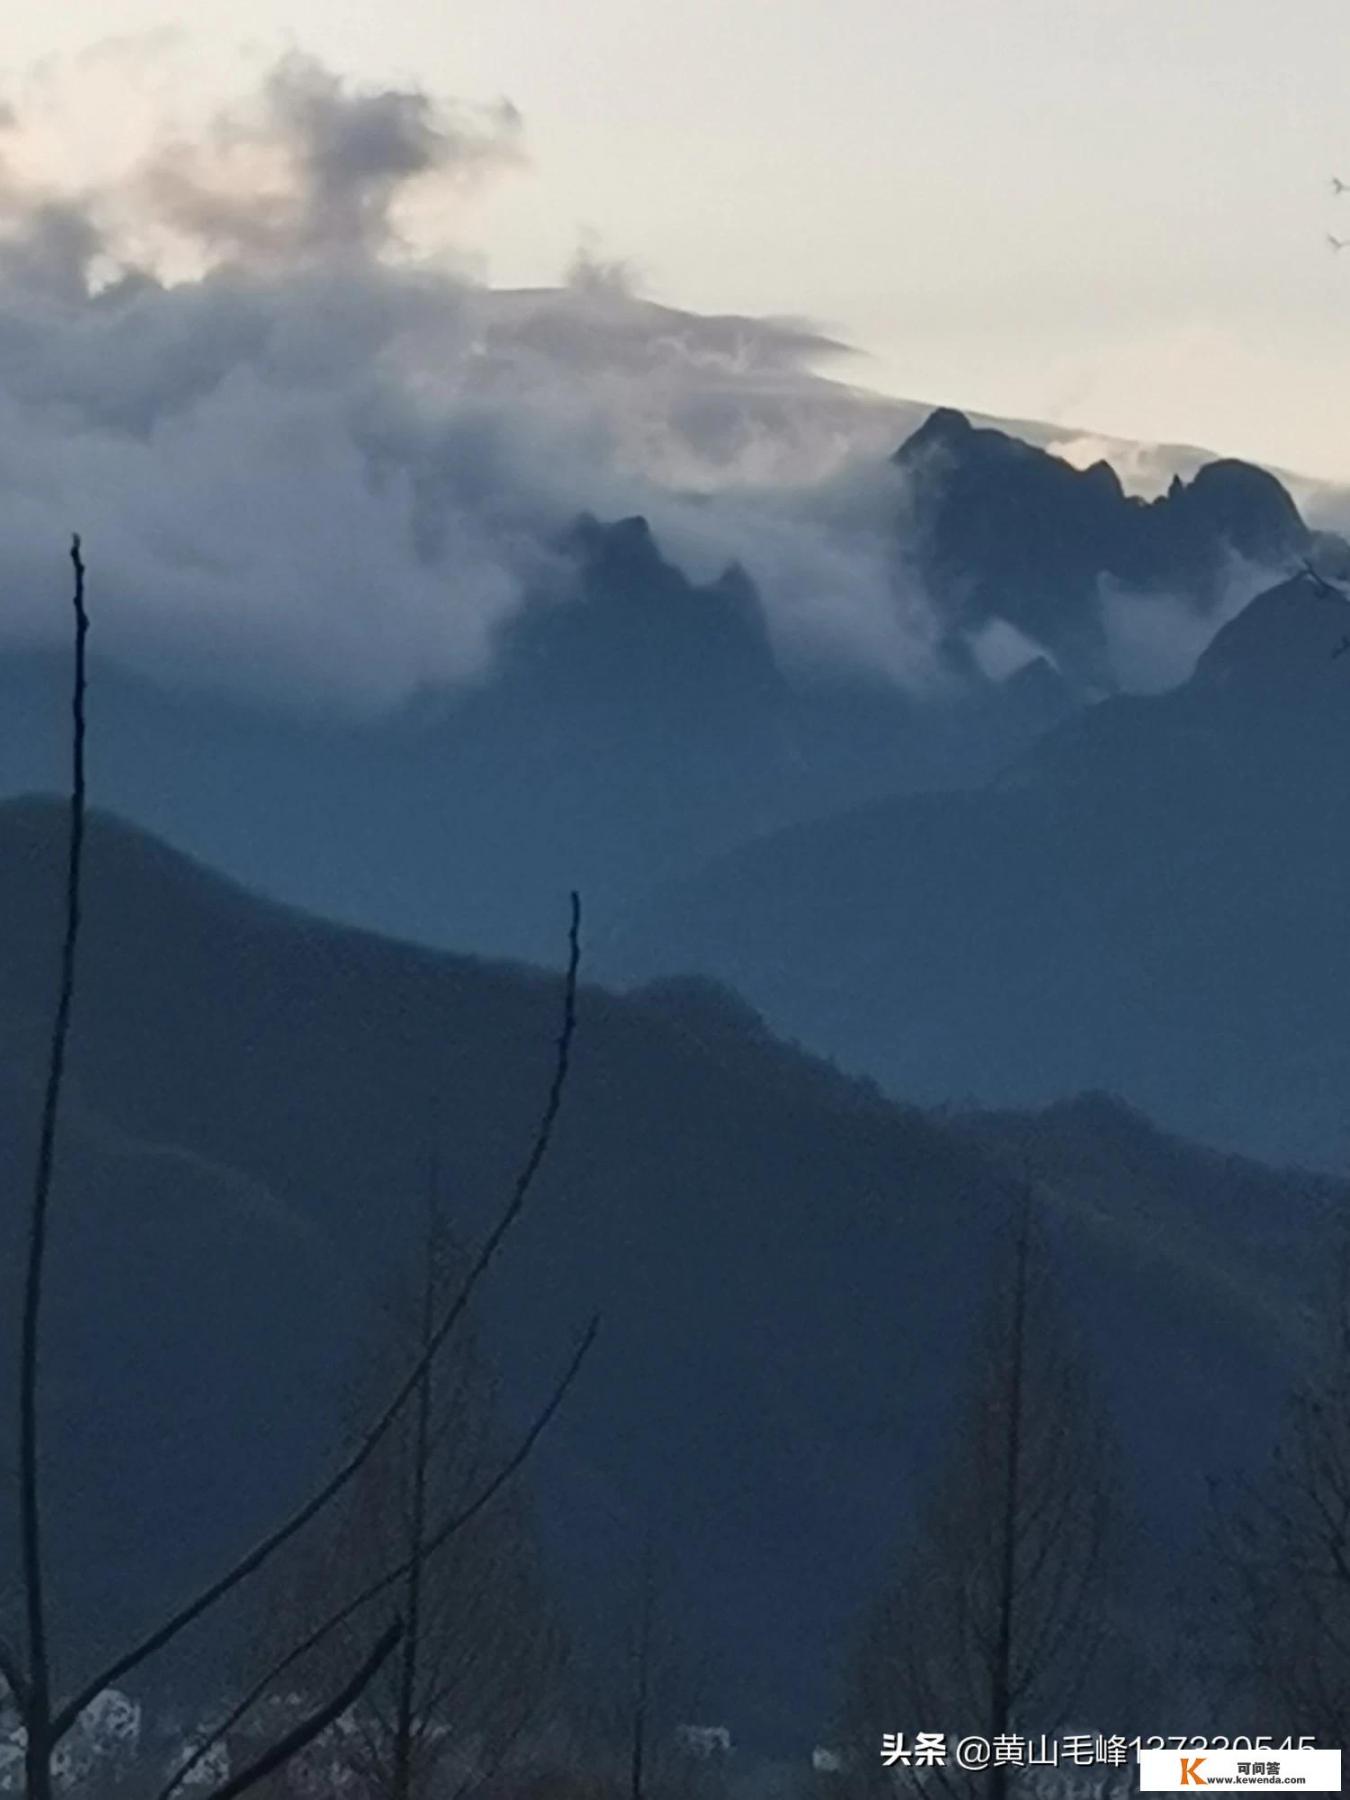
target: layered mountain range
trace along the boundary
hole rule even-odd
[[[1343,920],[1350,875],[1350,665],[1340,652],[1350,632],[1350,605],[1307,574],[1263,594],[1219,632],[1185,685],[1159,696],[1114,697],[1063,722],[997,780],[963,793],[904,797],[764,837],[655,895],[616,932],[607,967],[630,978],[695,967],[736,985],[776,1026],[915,1099],[1039,1103],[1084,1086],[1110,1089],[1178,1130],[1282,1160],[1343,1161],[1350,1080],[1350,946]]]
[[[893,463],[906,476],[923,577],[948,624],[950,641],[999,620],[1012,625],[1045,650],[1062,675],[1106,693],[1121,685],[1113,664],[1101,599],[1104,582],[1132,596],[1173,595],[1199,616],[1221,622],[1238,564],[1257,570],[1283,570],[1314,551],[1343,565],[1344,549],[1307,529],[1289,493],[1272,474],[1230,458],[1203,464],[1188,483],[1175,476],[1165,493],[1151,499],[1126,494],[1110,463],[1099,460],[1082,470],[995,427],[976,427],[960,412],[940,408],[897,450]]]
[[[1259,1457],[1306,1339],[1320,1262],[1350,1196],[1332,1173],[1276,1172],[1233,1152],[1338,1165],[1350,1075],[1350,956],[1342,918],[1350,824],[1350,606],[1338,593],[1344,546],[1308,530],[1278,482],[1241,464],[1215,464],[1152,501],[952,413],[935,414],[893,464],[897,582],[921,585],[940,679],[923,695],[867,672],[784,664],[750,574],[691,581],[643,521],[579,519],[559,547],[560,584],[533,595],[501,640],[491,681],[360,724],[159,685],[98,662],[90,691],[90,759],[95,817],[52,1245],[53,1577],[73,1659],[92,1659],[249,1539],[323,1465],[372,1302],[413,1252],[433,1147],[458,1229],[472,1238],[508,1191],[549,1077],[559,977],[481,953],[560,959],[570,887],[586,895],[587,985],[574,1073],[543,1179],[484,1302],[483,1329],[514,1421],[528,1417],[592,1308],[603,1315],[597,1351],[532,1474],[559,1582],[621,1612],[624,1552],[656,1527],[670,1548],[723,1715],[741,1740],[805,1749],[828,1718],[837,1656],[937,1452],[990,1257],[1029,1168],[1107,1387],[1158,1593],[1198,1533],[1206,1478]],[[0,805],[0,1163],[10,1311],[58,950],[65,810],[31,797]],[[64,783],[69,672],[64,657],[12,652],[0,662],[0,791]],[[1185,678],[1159,694],[1125,692],[1112,638],[1122,608],[1205,646]]]
[[[1350,1198],[1337,1181],[1286,1177],[1170,1139],[1115,1101],[1086,1096],[1032,1116],[926,1117],[776,1041],[745,1005],[706,981],[683,979],[620,998],[587,984],[580,997],[575,1068],[544,1174],[481,1299],[481,1322],[516,1430],[548,1391],[591,1309],[602,1315],[597,1347],[530,1472],[556,1582],[613,1626],[628,1619],[632,1552],[659,1532],[717,1707],[739,1742],[800,1753],[828,1726],[835,1668],[855,1614],[883,1578],[914,1493],[938,1449],[1006,1222],[1033,1160],[1045,1222],[1123,1438],[1128,1508],[1140,1510],[1149,1576],[1162,1593],[1201,1526],[1206,1481],[1260,1455],[1302,1346],[1328,1221]],[[357,1354],[370,1343],[371,1310],[418,1251],[430,1149],[440,1154],[446,1207],[469,1239],[497,1213],[524,1152],[549,1078],[560,978],[402,945],[261,902],[140,833],[95,817],[51,1241],[45,1376],[52,1568],[66,1681],[247,1544],[331,1459]],[[1,807],[0,1160],[8,1313],[13,1312],[58,942],[66,818],[54,803]],[[184,1646],[191,1670],[230,1645],[216,1630]]]
[[[614,918],[648,891],[754,836],[896,794],[978,785],[1003,769],[1065,715],[1118,685],[1105,640],[1102,582],[1131,585],[1120,606],[1166,599],[1202,638],[1265,569],[1284,571],[1318,546],[1278,481],[1242,464],[1216,463],[1153,503],[1126,495],[1104,464],[1083,472],[1006,434],[941,411],[912,437],[882,476],[891,509],[896,609],[920,596],[930,619],[931,679],[904,687],[880,667],[782,659],[767,621],[772,609],[740,567],[702,585],[682,572],[643,519],[580,519],[552,550],[557,579],[534,592],[501,636],[491,678],[464,692],[425,695],[393,713],[359,721],[304,708],[247,703],[203,686],[157,685],[105,664],[96,668],[93,779],[97,799],[266,893],[357,923],[445,945],[539,958],[548,954],[558,902],[572,884],[584,888],[597,918]],[[0,795],[63,782],[64,659],[14,652],[0,660]],[[90,545],[96,631],[98,645],[96,546]],[[991,626],[1008,641],[993,656]]]

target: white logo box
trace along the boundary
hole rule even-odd
[[[1206,1790],[1341,1792],[1341,1751],[1339,1749],[1277,1750],[1221,1750],[1176,1751],[1168,1748],[1139,1751],[1140,1789],[1144,1792],[1187,1792],[1199,1794]]]

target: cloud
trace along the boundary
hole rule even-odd
[[[652,506],[652,521],[660,542],[693,579],[711,579],[731,562],[749,571],[764,597],[768,630],[781,666],[801,681],[847,673],[892,683],[915,693],[937,694],[954,679],[939,650],[944,626],[927,598],[901,526],[904,490],[901,476],[883,455],[847,458],[829,475],[806,481],[727,485],[705,500],[666,492]]]
[[[419,181],[468,186],[521,161],[519,113],[507,100],[487,109],[437,103],[420,91],[353,92],[314,60],[293,52],[279,61],[250,105],[220,113],[202,139],[165,142],[136,172],[144,207],[158,222],[219,257],[290,263],[301,257],[383,253],[399,239],[394,207]]]
[[[1200,607],[1192,596],[1131,588],[1108,577],[1099,578],[1098,595],[1110,658],[1117,681],[1130,693],[1154,693],[1173,688],[1189,678],[1199,658],[1219,629],[1237,615],[1256,595],[1288,578],[1289,571],[1268,567],[1230,554],[1214,606]]]
[[[1074,432],[1062,434],[1043,428],[1042,445],[1047,451],[1083,471],[1100,461],[1107,461],[1115,472],[1125,492],[1147,500],[1164,495],[1175,475],[1190,481],[1201,466],[1214,459],[1206,452],[1186,447],[1133,442],[1090,432]]]
[[[476,189],[525,167],[525,127],[509,101],[476,107],[411,90],[361,89],[295,52],[262,71],[249,90],[183,116],[182,40],[173,35],[46,70],[0,119],[0,520],[6,633],[33,641],[64,629],[64,548],[70,528],[85,533],[104,651],[151,672],[366,708],[392,706],[418,689],[482,678],[500,625],[554,566],[548,545],[579,511],[647,514],[667,552],[701,575],[740,561],[770,599],[772,628],[787,657],[838,656],[906,680],[924,680],[932,627],[883,530],[888,499],[874,465],[917,413],[821,375],[846,349],[802,320],[696,315],[640,296],[631,271],[585,246],[558,288],[503,292],[477,279],[458,239]],[[91,82],[103,109],[127,82],[134,95],[111,169],[60,167],[64,138],[51,121],[80,121]]]
[[[992,618],[970,635],[970,648],[977,664],[986,677],[995,682],[1006,680],[1033,662],[1043,659],[1055,666],[1055,660],[1049,651],[1012,623],[1001,618]]]
[[[634,269],[585,242],[557,287],[493,289],[466,248],[476,194],[495,180],[528,178],[527,126],[507,99],[478,105],[410,88],[362,88],[296,51],[222,80],[205,74],[180,33],[160,33],[45,67],[0,109],[0,633],[34,642],[65,630],[65,543],[72,527],[85,534],[103,651],[162,678],[247,688],[296,704],[388,709],[420,690],[484,680],[501,627],[531,592],[560,576],[553,545],[578,513],[647,516],[664,552],[698,580],[738,563],[755,582],[781,662],[804,676],[844,668],[927,692],[952,679],[938,653],[939,627],[906,550],[903,479],[886,457],[928,412],[835,378],[858,359],[809,320],[691,313],[648,298]],[[1106,593],[1102,603],[1120,674],[1128,686],[1180,679],[1214,625],[1172,601]],[[1006,628],[975,645],[977,663],[996,679],[1037,651]],[[1077,460],[1101,453],[1101,442],[1048,427],[1030,433]],[[1145,487],[1174,455],[1140,451],[1130,472]]]

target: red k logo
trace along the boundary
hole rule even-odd
[[[1199,1773],[1200,1766],[1206,1759],[1203,1755],[1194,1757],[1181,1757],[1180,1786],[1195,1785],[1208,1785],[1207,1779]]]

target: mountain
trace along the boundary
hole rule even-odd
[[[1350,865],[1350,662],[1338,653],[1350,630],[1350,604],[1306,575],[1265,592],[1217,635],[1185,685],[1161,696],[1116,696],[1065,721],[1000,777],[978,791],[900,798],[764,837],[657,893],[630,913],[606,950],[606,970],[628,980],[690,969],[734,985],[778,1029],[917,1100],[973,1097],[991,1104],[1040,1104],[1085,1087],[1112,1090],[1180,1132],[1281,1160],[1342,1161],[1350,1080],[1350,941],[1343,924]]]
[[[392,712],[358,718],[325,711],[292,694],[248,702],[172,671],[156,682],[101,662],[95,672],[91,715],[97,800],[264,893],[371,928],[493,954],[547,957],[559,898],[574,884],[585,889],[596,917],[613,918],[647,891],[756,836],[899,794],[981,785],[1099,691],[1116,686],[1100,584],[1114,580],[1126,618],[1165,595],[1201,641],[1220,623],[1239,566],[1287,566],[1315,543],[1276,478],[1237,463],[1212,463],[1153,503],[1126,495],[1105,463],[1085,471],[994,428],[939,410],[879,469],[880,519],[869,524],[895,562],[895,605],[931,604],[934,674],[928,689],[908,691],[880,670],[783,659],[766,623],[774,604],[737,565],[702,583],[683,573],[644,518],[578,518],[548,549],[548,570],[499,637],[492,669],[476,686],[423,693]],[[56,787],[64,781],[65,657],[13,650],[0,658],[0,796]],[[100,617],[97,553],[90,549],[95,649],[117,629]],[[850,537],[839,525],[836,565],[847,588]]]
[[[1048,1219],[1108,1380],[1156,1569],[1194,1532],[1205,1476],[1259,1453],[1304,1329],[1304,1310],[1329,1224],[1350,1194],[1328,1178],[1285,1176],[1172,1141],[1114,1101],[1089,1097],[1031,1118],[925,1117],[781,1043],[736,996],[704,980],[675,980],[622,997],[584,987],[574,1075],[542,1180],[483,1297],[483,1324],[513,1419],[528,1416],[593,1306],[603,1314],[598,1347],[532,1471],[558,1572],[595,1609],[622,1609],[628,1553],[654,1524],[669,1546],[719,1701],[739,1740],[802,1750],[829,1709],[831,1663],[851,1610],[874,1591],[917,1479],[937,1444],[990,1252],[1033,1145]],[[263,902],[108,816],[91,820],[85,917],[53,1220],[45,1393],[56,1593],[85,1661],[254,1536],[332,1449],[336,1402],[372,1304],[419,1237],[428,1150],[438,1146],[455,1224],[473,1236],[503,1202],[549,1078],[558,976],[404,945]],[[10,1318],[58,940],[64,813],[51,803],[0,806],[0,1194]]]
[[[1047,670],[1002,683],[974,674],[927,700],[911,697],[882,675],[786,672],[776,657],[753,584],[735,567],[708,585],[690,581],[664,554],[643,518],[602,522],[583,517],[555,548],[556,582],[540,588],[501,637],[492,676],[468,691],[424,694],[394,712],[356,719],[284,700],[250,702],[176,679],[155,683],[99,661],[92,682],[93,778],[97,800],[270,895],[367,926],[435,943],[540,959],[550,955],[558,904],[572,885],[584,888],[597,914],[757,832],[901,789],[983,779],[1076,704],[1068,688]],[[0,655],[0,796],[60,787],[64,777],[67,658],[33,651]],[[100,644],[96,559],[91,567],[94,648]]]
[[[1099,588],[1104,578],[1130,591],[1182,595],[1200,616],[1218,619],[1238,562],[1270,570],[1288,569],[1309,552],[1314,541],[1290,495],[1273,474],[1234,460],[1215,460],[1200,467],[1188,482],[1175,476],[1165,494],[1149,500],[1125,493],[1114,470],[1103,460],[1082,469],[993,426],[976,426],[960,411],[936,409],[892,458],[909,485],[922,578],[952,626],[975,631],[996,619],[1015,626],[1078,682],[1109,690],[1116,687]]]

